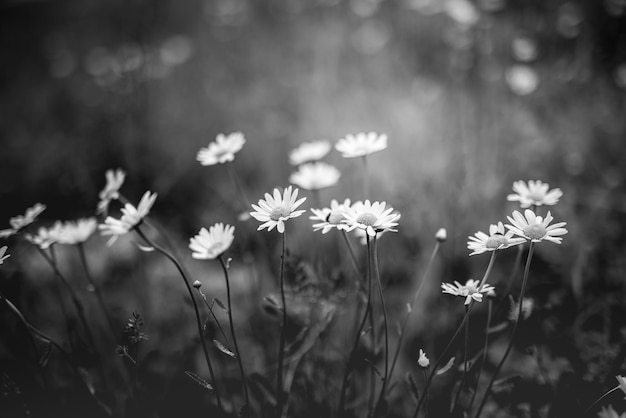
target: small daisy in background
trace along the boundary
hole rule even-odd
[[[333,199],[330,204],[330,207],[326,207],[321,209],[317,209],[311,208],[311,212],[315,215],[309,217],[310,220],[318,222],[312,225],[314,231],[322,230],[322,234],[326,234],[332,229],[336,228],[337,229],[346,231],[350,229],[348,225],[342,222],[345,218],[342,212],[344,211],[346,207],[349,207],[351,203],[350,199],[345,199],[341,205],[337,200]]]
[[[549,224],[553,219],[549,211],[545,218],[538,216],[531,210],[527,209],[523,215],[517,210],[513,212],[512,217],[507,217],[510,223],[505,226],[516,235],[524,238],[533,242],[539,242],[546,240],[560,245],[562,240],[561,236],[568,233],[567,229],[563,228],[567,223],[561,222],[551,225]]]
[[[507,195],[507,201],[516,201],[520,203],[521,208],[525,209],[533,206],[552,205],[556,205],[563,194],[559,188],[549,190],[549,184],[543,182],[539,180],[534,181],[532,180],[528,181],[528,184],[521,180],[513,183],[513,191],[516,193]]]
[[[314,141],[302,143],[301,145],[291,151],[289,155],[289,160],[290,164],[297,166],[308,162],[320,160],[330,152],[332,146],[330,142],[326,140],[317,140],[319,141]]]
[[[106,182],[105,186],[99,194],[99,201],[97,207],[97,214],[106,214],[111,201],[114,200],[118,200],[120,197],[119,191],[125,180],[126,174],[123,170],[119,168],[115,170],[107,170],[105,174]]]
[[[528,319],[532,312],[534,307],[534,300],[531,298],[524,298],[522,302],[522,316],[523,320]],[[515,302],[514,298],[509,294],[510,308],[508,315],[508,319],[513,322],[517,321],[519,313],[519,303]]]
[[[502,222],[498,222],[497,226],[493,224],[489,226],[489,235],[481,231],[475,233],[475,236],[468,236],[467,248],[472,251],[469,256],[481,254],[488,251],[494,251],[518,245],[526,242],[526,239],[518,237],[513,237],[513,231],[505,231],[505,228]]]
[[[31,207],[26,210],[24,215],[20,215],[10,218],[9,222],[11,226],[11,229],[0,230],[0,238],[7,238],[13,235],[18,234],[21,230],[30,225],[34,222],[37,218],[46,208],[46,206],[40,203],[36,203],[35,205]]]
[[[0,265],[2,265],[6,259],[10,257],[10,254],[6,254],[6,252],[8,248],[7,246],[4,246],[0,248]]]
[[[53,226],[48,228],[44,227],[39,227],[36,234],[25,234],[24,237],[27,241],[39,247],[40,249],[45,250],[49,248],[54,244],[58,242],[61,238],[62,229],[62,225],[60,222],[56,222]]]
[[[457,281],[454,281],[454,284],[444,283],[441,285],[443,294],[450,294],[454,296],[464,297],[465,299],[464,305],[468,305],[472,299],[478,302],[482,302],[483,294],[489,294],[494,291],[495,288],[491,285],[485,284],[479,287],[480,283],[479,281],[470,279],[463,285]]]
[[[227,250],[231,245],[234,239],[234,226],[226,225],[226,226],[222,223],[216,223],[207,230],[205,227],[201,228],[198,234],[190,239],[189,247],[192,252],[192,257],[195,259],[201,259],[208,260],[217,258]]]
[[[123,216],[119,219],[109,216],[105,219],[104,224],[100,224],[98,228],[104,236],[110,235],[111,237],[107,243],[108,246],[112,245],[119,236],[124,235],[140,224],[149,213],[158,194],[147,191],[142,197],[137,207],[127,202],[121,210]]]
[[[68,221],[61,224],[61,229],[58,243],[61,244],[74,245],[86,242],[97,229],[97,222],[96,218],[92,217],[90,218],[83,218],[73,221]]]
[[[364,202],[358,201],[349,207],[345,207],[342,214],[346,217],[343,222],[349,226],[349,230],[358,229],[365,230],[370,237],[374,237],[378,233],[386,231],[397,232],[395,228],[398,224],[401,214],[394,212],[393,207],[387,207],[385,202],[377,202],[371,203],[368,199]]]
[[[368,133],[359,133],[355,135],[349,134],[338,141],[335,145],[335,149],[341,153],[343,158],[350,158],[363,157],[385,149],[387,148],[387,135],[383,134],[378,134],[374,132],[370,132]]]
[[[244,135],[240,132],[235,132],[228,135],[218,134],[214,142],[209,143],[208,147],[202,148],[199,151],[196,158],[202,166],[209,166],[218,164],[223,164],[234,160],[235,154],[241,150],[246,141]]]
[[[254,211],[249,214],[262,223],[257,230],[261,230],[267,227],[270,232],[275,226],[280,234],[285,232],[285,221],[299,216],[303,214],[306,210],[296,210],[306,199],[306,197],[297,200],[299,189],[292,190],[292,186],[289,186],[284,189],[282,196],[278,188],[275,188],[272,195],[265,193],[265,199],[258,200],[258,205],[252,204]]]
[[[341,176],[340,171],[335,167],[323,162],[314,162],[300,165],[297,171],[291,174],[289,182],[307,190],[318,190],[332,186],[336,184]]]
[[[429,367],[430,362],[428,358],[422,349],[419,349],[418,360],[418,365],[424,369]]]

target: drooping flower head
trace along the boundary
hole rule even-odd
[[[121,210],[123,216],[119,219],[109,216],[105,219],[104,224],[100,224],[97,228],[100,229],[102,235],[110,235],[111,237],[107,243],[109,246],[113,244],[118,237],[127,233],[139,225],[148,214],[155,201],[157,194],[147,191],[142,197],[138,206],[136,207],[127,202]]]
[[[24,237],[26,240],[37,246],[43,250],[48,249],[52,245],[56,243],[60,240],[61,236],[62,228],[62,224],[57,221],[53,226],[48,228],[44,227],[38,228],[37,233],[33,235],[34,234],[25,234]]]
[[[190,239],[189,247],[192,252],[192,257],[196,259],[215,259],[226,251],[230,246],[234,239],[234,226],[226,225],[226,226],[222,223],[217,223],[208,229],[204,228],[201,228],[198,234]]]
[[[358,201],[349,207],[345,207],[342,213],[345,218],[343,222],[349,226],[349,231],[357,228],[366,231],[370,237],[374,237],[377,233],[386,231],[397,232],[396,227],[400,218],[400,214],[394,211],[393,207],[386,207],[386,202],[377,202],[371,203],[368,199],[364,202]]]
[[[565,221],[550,225],[550,223],[553,219],[549,211],[544,219],[536,215],[531,209],[526,209],[524,216],[517,210],[513,212],[512,217],[507,217],[510,223],[505,226],[516,235],[524,238],[533,242],[540,242],[544,240],[550,241],[559,245],[563,239],[560,236],[567,234],[568,230],[562,227],[566,225]]]
[[[0,230],[0,238],[6,238],[16,234],[26,227],[32,224],[36,219],[46,208],[46,206],[40,203],[36,203],[35,205],[31,207],[26,210],[24,215],[20,215],[10,218],[9,222],[11,226],[11,229]]]
[[[418,361],[418,365],[423,368],[428,368],[430,363],[429,359],[427,357],[422,349],[419,349]]]
[[[329,187],[335,185],[339,179],[341,175],[340,171],[335,167],[323,162],[315,162],[313,163],[309,163],[299,166],[298,170],[290,175],[289,182],[307,190],[317,190]]]
[[[244,135],[240,132],[235,132],[228,135],[218,134],[214,142],[209,143],[208,147],[202,148],[199,151],[197,155],[197,160],[204,166],[211,166],[219,163],[222,164],[233,160],[236,153],[241,150],[246,141]]]
[[[327,155],[331,148],[330,142],[326,140],[317,140],[319,141],[314,141],[302,143],[300,146],[292,150],[289,155],[289,160],[291,164],[296,166],[307,162],[320,160],[322,158]]]
[[[97,207],[97,214],[106,214],[110,201],[120,199],[119,191],[125,180],[126,173],[121,169],[107,170],[105,174],[106,182],[104,189],[99,194],[99,198],[100,200]]]
[[[4,261],[5,260],[10,257],[10,254],[6,254],[6,252],[8,248],[7,246],[4,246],[0,248],[0,265],[2,265]]]
[[[480,281],[469,279],[464,286],[456,280],[454,284],[446,283],[442,283],[442,292],[456,296],[464,297],[465,299],[464,305],[468,305],[472,299],[478,302],[482,302],[483,294],[488,294],[494,291],[494,287],[485,283],[479,289]]]
[[[250,215],[262,223],[257,230],[261,230],[267,227],[269,232],[276,226],[279,233],[284,233],[285,227],[284,222],[291,218],[299,217],[306,210],[296,210],[306,199],[306,197],[297,200],[299,190],[297,188],[292,191],[292,187],[290,186],[284,189],[282,196],[278,188],[275,188],[272,195],[265,193],[265,199],[258,200],[258,205],[252,204],[253,212],[250,212]]]
[[[58,243],[71,245],[80,244],[86,242],[89,238],[97,229],[97,222],[96,218],[93,217],[89,218],[83,218],[73,221],[67,221],[61,224],[61,229]]]
[[[543,182],[539,180],[534,181],[532,180],[528,181],[528,184],[521,180],[513,183],[513,191],[516,193],[507,195],[507,201],[519,201],[521,208],[528,208],[532,206],[553,205],[557,204],[560,198],[563,194],[559,188],[549,190],[549,184]]]
[[[310,209],[314,216],[309,216],[309,220],[318,221],[312,225],[315,232],[316,231],[322,230],[322,234],[326,234],[333,228],[340,230],[348,231],[350,229],[348,225],[342,222],[345,218],[342,212],[343,212],[345,208],[350,206],[350,199],[345,199],[343,203],[339,204],[337,200],[333,199],[330,204],[330,207],[319,209]]]
[[[489,251],[494,251],[525,243],[526,239],[518,237],[513,237],[514,233],[510,230],[505,232],[505,228],[502,222],[498,222],[497,226],[493,224],[489,226],[489,235],[481,231],[475,233],[475,236],[468,236],[469,240],[467,243],[467,248],[473,251],[469,256],[480,254]]]
[[[383,134],[380,135],[374,132],[370,132],[368,133],[359,133],[355,135],[348,134],[345,138],[340,139],[335,145],[336,150],[340,152],[344,158],[352,158],[366,156],[379,151],[383,150],[387,148],[387,135]]]

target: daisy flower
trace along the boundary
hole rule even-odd
[[[400,217],[400,213],[394,213],[392,207],[386,208],[386,202],[377,202],[371,203],[368,199],[364,203],[359,201],[349,207],[345,207],[342,213],[345,218],[343,222],[349,226],[349,231],[357,228],[366,231],[370,237],[374,237],[379,232],[387,231],[398,232],[395,228],[398,224]]]
[[[298,171],[291,174],[289,182],[307,190],[317,190],[329,187],[335,185],[339,179],[341,175],[340,171],[333,166],[323,162],[316,162],[312,163],[309,163],[299,166]]]
[[[494,291],[494,287],[485,283],[479,288],[480,281],[469,279],[464,286],[457,281],[453,284],[447,283],[442,283],[442,292],[456,296],[465,297],[464,305],[468,305],[472,299],[478,302],[482,302],[483,294],[488,294]]]
[[[102,235],[110,235],[111,237],[107,243],[109,246],[113,244],[118,237],[127,233],[141,223],[148,214],[155,201],[157,194],[147,191],[142,197],[138,206],[136,207],[127,202],[121,210],[122,216],[119,220],[110,216],[105,219],[104,224],[100,224],[97,228],[100,229]]]
[[[40,203],[36,203],[35,205],[27,209],[24,215],[20,215],[10,218],[9,222],[11,226],[11,229],[0,230],[0,238],[6,238],[16,234],[20,232],[24,228],[32,224],[36,219],[46,208],[46,206]]]
[[[62,226],[60,222],[56,222],[51,228],[40,227],[36,234],[25,234],[24,237],[26,240],[37,246],[43,250],[48,249],[52,245],[56,243],[60,240],[62,230]]]
[[[292,150],[289,155],[289,160],[291,164],[296,166],[307,162],[319,160],[328,154],[331,148],[331,143],[326,140],[317,140],[319,141],[314,141],[302,143],[300,146]]]
[[[219,163],[222,164],[233,160],[236,153],[241,150],[246,141],[244,135],[240,132],[235,132],[228,135],[218,134],[215,142],[211,142],[207,147],[201,148],[197,155],[197,160],[204,166],[211,166]]]
[[[341,153],[344,158],[352,158],[366,156],[379,151],[383,150],[387,148],[387,135],[383,134],[379,135],[373,131],[368,133],[361,133],[354,135],[349,134],[344,138],[340,139],[335,145],[335,149]]]
[[[318,222],[313,224],[314,231],[322,230],[322,234],[328,233],[331,229],[335,228],[339,230],[349,230],[349,226],[342,222],[345,219],[342,213],[345,207],[349,207],[351,202],[350,199],[345,199],[344,203],[339,204],[337,200],[333,199],[330,204],[330,208],[314,209],[312,207],[311,212],[315,215],[309,217],[309,219]]]
[[[468,236],[469,240],[467,243],[467,248],[473,251],[469,256],[480,254],[489,251],[494,251],[525,243],[526,239],[518,237],[513,237],[514,233],[511,231],[505,231],[505,227],[501,221],[496,225],[490,225],[488,235],[481,231],[475,233],[475,236]]]
[[[0,265],[2,265],[4,261],[5,260],[10,257],[10,254],[6,254],[6,252],[8,248],[7,246],[4,246],[0,248]]]
[[[549,190],[549,184],[543,182],[539,180],[534,181],[532,180],[528,181],[528,184],[521,180],[513,183],[513,190],[515,193],[507,196],[507,201],[519,201],[521,208],[528,208],[532,206],[555,205],[563,194],[559,188]]]
[[[428,358],[422,349],[419,349],[418,361],[418,365],[423,368],[428,368],[430,362]]]
[[[68,221],[62,224],[60,235],[58,242],[61,244],[73,245],[82,243],[88,240],[88,239],[97,229],[97,219],[92,217],[90,218],[84,218],[73,221]]]
[[[306,210],[295,210],[306,200],[306,196],[296,201],[299,191],[297,188],[292,192],[292,187],[288,186],[284,191],[282,195],[277,187],[273,190],[273,196],[265,192],[265,199],[258,200],[258,205],[252,204],[254,211],[249,214],[262,223],[257,230],[261,230],[267,227],[269,232],[276,226],[279,233],[284,233],[285,227],[284,222],[291,218],[297,217],[303,214]]]
[[[226,225],[225,227],[223,223],[217,223],[208,229],[204,228],[201,228],[198,234],[190,239],[189,247],[192,252],[192,257],[196,259],[214,259],[224,253],[229,248],[233,241],[234,237],[234,226]]]
[[[626,413],[619,414],[615,411],[611,405],[610,404],[607,408],[603,406],[601,410],[598,415],[599,418],[626,418]]]
[[[512,217],[507,217],[510,223],[505,226],[515,234],[533,242],[539,242],[547,240],[560,245],[562,240],[561,236],[568,233],[567,229],[563,228],[567,223],[561,222],[551,225],[549,225],[553,218],[549,211],[544,219],[536,215],[531,209],[526,209],[524,216],[517,210],[513,212]]]
[[[104,189],[99,194],[99,198],[100,200],[97,206],[97,214],[103,214],[108,211],[108,207],[111,201],[119,199],[119,190],[122,186],[125,180],[126,173],[119,168],[115,170],[107,170],[105,174],[106,182]]]

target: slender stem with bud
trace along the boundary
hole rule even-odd
[[[282,309],[283,312],[279,346],[278,361],[277,384],[277,417],[281,418],[284,405],[288,402],[288,394],[284,394],[283,383],[284,351],[286,336],[287,319],[288,321],[284,284],[284,272],[286,253],[286,229],[283,233],[280,275],[280,286]]]
[[[373,257],[374,274],[376,278],[383,312],[384,333],[385,341],[385,363],[384,376],[382,381],[382,385],[377,403],[376,411],[380,409],[385,396],[388,383],[389,371],[389,347],[388,330],[387,313],[382,286],[378,264],[377,243],[376,235],[373,239]]]

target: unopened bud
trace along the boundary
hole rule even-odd
[[[446,241],[447,237],[447,232],[445,228],[440,228],[436,233],[436,235],[435,236],[438,242],[442,242]]]
[[[202,285],[202,284],[199,280],[195,280],[193,283],[193,287],[197,289],[199,289]]]
[[[428,367],[430,363],[429,359],[426,356],[422,349],[419,350],[418,365],[423,368],[428,368]]]

